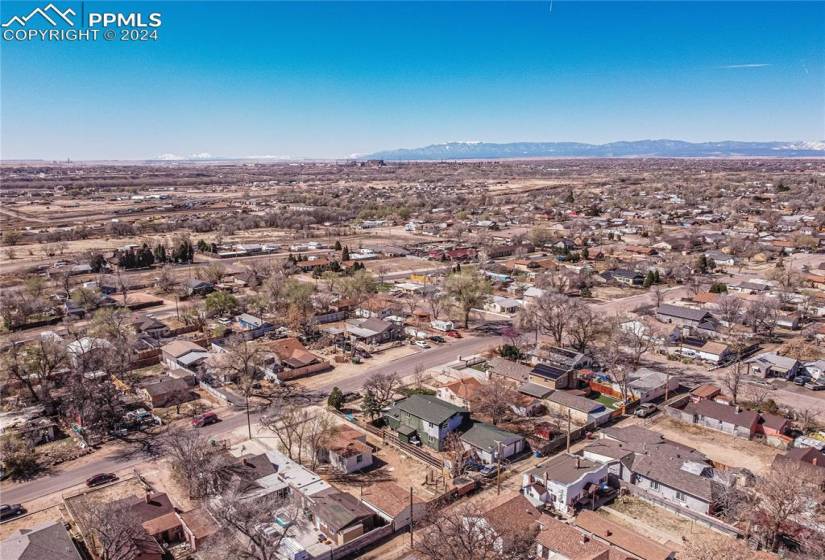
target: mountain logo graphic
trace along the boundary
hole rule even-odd
[[[33,10],[26,16],[14,16],[1,25],[4,29],[16,24],[21,27],[25,27],[35,16],[39,16],[47,22],[53,27],[57,27],[60,20],[73,27],[75,25],[70,16],[76,16],[76,12],[73,9],[69,8],[64,11],[59,10],[54,4],[50,3],[44,8],[37,8]]]

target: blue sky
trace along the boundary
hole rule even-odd
[[[0,154],[3,158],[142,159],[169,153],[183,155],[198,153],[236,157],[263,155],[330,158],[400,147],[413,147],[448,141],[578,141],[595,143],[652,138],[691,140],[825,140],[825,3],[715,2],[554,2],[526,2],[394,3],[164,2],[117,2],[119,11],[162,12],[163,22],[157,43],[20,43],[3,41],[0,51]],[[2,2],[1,20],[44,4]],[[86,11],[103,11],[115,3],[85,2]],[[58,7],[79,7],[79,2],[55,2]]]

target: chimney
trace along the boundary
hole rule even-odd
[[[152,500],[151,498],[151,494],[149,490],[146,490],[145,493],[145,503],[147,504],[151,504]]]
[[[581,543],[584,544],[588,543],[590,539],[589,538],[587,535],[583,534],[582,533]]]
[[[612,536],[612,531],[609,529],[607,529],[605,534],[609,537],[610,536]]]

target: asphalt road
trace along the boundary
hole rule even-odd
[[[320,390],[329,391],[336,385],[344,392],[359,390],[368,378],[377,373],[391,374],[396,372],[401,378],[415,373],[417,367],[424,370],[456,360],[460,356],[467,356],[479,353],[503,343],[502,337],[496,336],[482,336],[480,337],[468,337],[458,341],[438,346],[434,346],[430,349],[404,356],[387,363],[366,369],[348,379],[320,386]]]
[[[0,492],[0,503],[25,503],[48,494],[59,492],[82,483],[94,474],[110,472],[118,473],[150,463],[156,458],[134,449],[120,450],[103,450],[98,451],[94,461],[69,463],[64,467],[57,467],[48,474],[27,482],[7,484]],[[469,355],[477,353],[502,343],[501,338],[497,336],[483,336],[481,337],[470,337],[403,357],[382,365],[369,368],[342,382],[340,381],[319,387],[319,391],[329,391],[336,384],[345,392],[360,390],[367,379],[376,373],[397,373],[402,377],[414,373],[417,366],[426,369],[454,360],[460,355]],[[244,412],[238,412],[224,418],[221,422],[199,429],[202,434],[211,437],[219,437],[246,424],[246,416]]]
[[[155,458],[135,449],[98,450],[96,460],[80,464],[76,462],[68,463],[66,467],[57,467],[46,475],[27,482],[13,483],[0,490],[0,503],[22,503],[84,483],[91,476],[100,473],[120,473],[129,469],[152,462]],[[246,422],[246,414],[240,411],[218,423],[199,429],[202,434],[212,437],[221,435],[243,426]]]

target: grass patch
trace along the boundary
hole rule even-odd
[[[598,402],[606,406],[606,407],[614,410],[618,408],[618,403],[619,401],[603,394],[600,394],[594,399]]]

